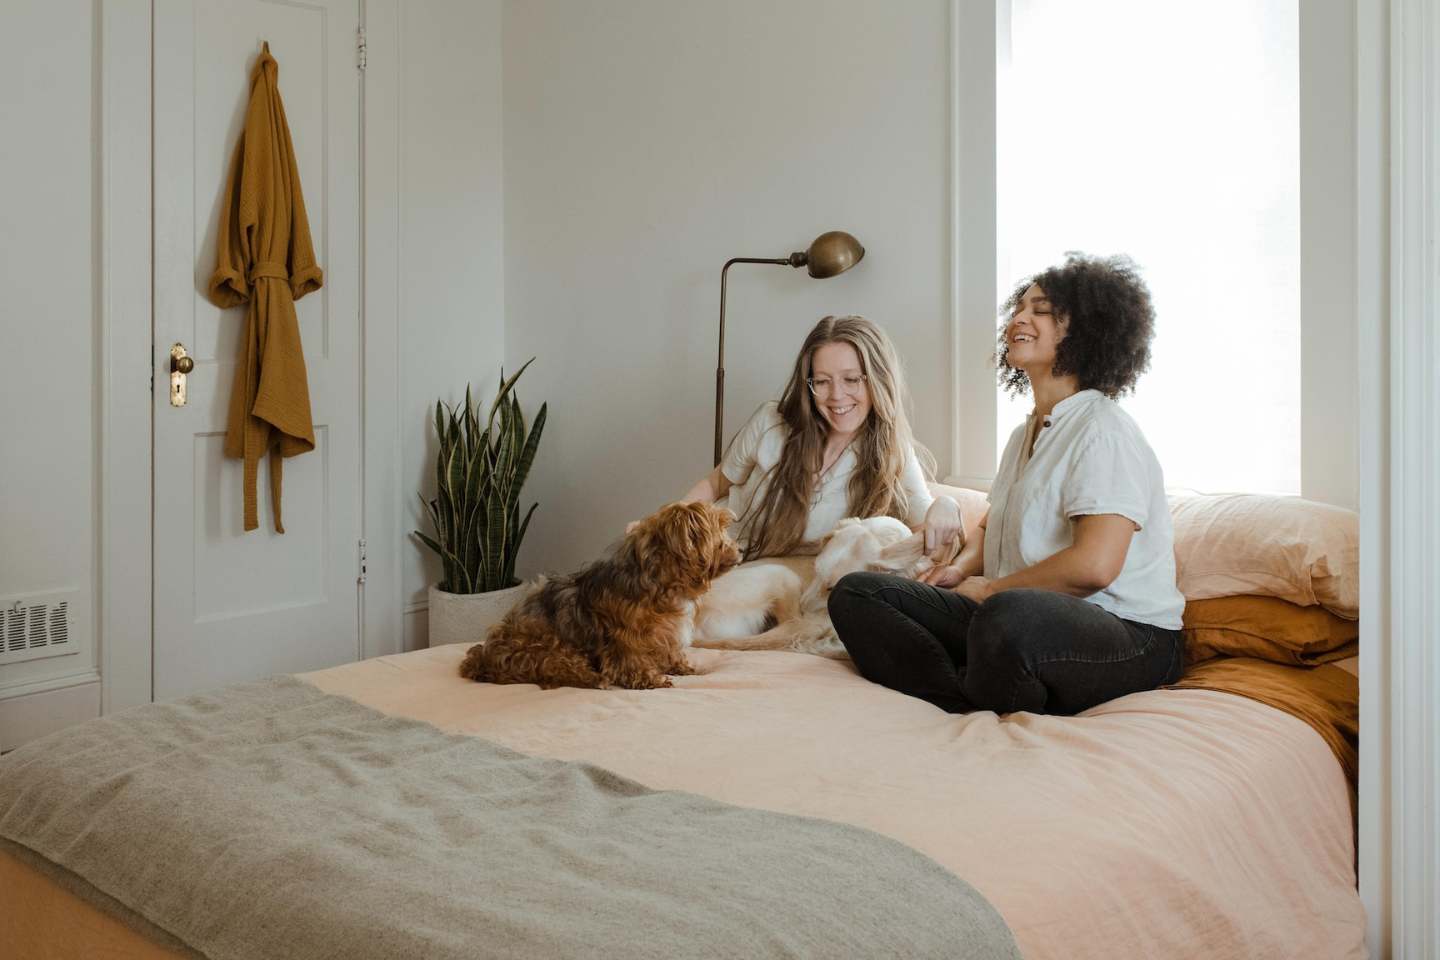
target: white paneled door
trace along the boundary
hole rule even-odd
[[[358,0],[156,0],[154,7],[154,640],[154,697],[158,700],[273,673],[309,670],[356,659],[361,649],[358,552],[361,530],[360,73],[357,68]],[[324,287],[296,303],[309,380],[316,449],[284,461],[284,535],[275,533],[266,461],[259,467],[260,530],[242,531],[242,463],[222,456],[227,409],[246,314],[243,307],[219,310],[204,295],[216,258],[216,232],[228,170],[243,121],[250,79],[263,40],[279,64],[279,86],[294,143],[317,259],[325,274]],[[194,359],[184,407],[170,405],[169,352],[177,341]]]

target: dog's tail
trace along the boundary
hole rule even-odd
[[[462,661],[459,669],[460,677],[478,682],[494,682],[499,671],[497,664],[503,657],[503,650],[508,639],[506,627],[512,618],[508,615],[500,621],[490,627],[483,641],[471,647]]]
[[[905,574],[911,571],[927,559],[924,550],[924,532],[917,532],[905,538],[884,547],[875,558],[867,564],[867,569],[878,572]]]
[[[459,669],[460,677],[478,682],[487,682],[489,678],[489,670],[487,660],[485,656],[485,646],[482,642],[471,647],[462,661]]]
[[[462,661],[459,671],[461,677],[478,682],[494,682],[499,671],[498,665],[503,641],[510,632],[509,628],[522,607],[542,590],[551,578],[541,574],[532,582],[501,620],[489,628],[484,641],[471,647]]]
[[[965,542],[963,534],[949,545],[945,553],[937,560],[927,555],[924,550],[924,535],[923,530],[885,547],[867,567],[871,571],[892,573],[908,576],[924,572],[935,566],[953,563],[958,556]]]
[[[503,684],[536,684],[545,690],[563,686],[590,688],[605,687],[605,680],[579,651],[570,646],[535,642],[535,636],[514,633],[506,629],[507,620],[492,628],[485,642],[474,646],[468,651],[459,668],[460,677],[477,682]]]

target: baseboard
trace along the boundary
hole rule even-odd
[[[0,701],[0,752],[8,751],[25,743],[61,729],[100,716],[101,696],[101,685],[97,680],[58,689],[7,698]]]

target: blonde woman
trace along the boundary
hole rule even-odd
[[[766,402],[736,435],[719,467],[692,487],[684,499],[713,501],[725,496],[738,518],[738,534],[748,559],[807,551],[845,517],[893,516],[926,533],[926,551],[937,554],[961,535],[960,509],[952,498],[931,496],[906,415],[907,399],[902,370],[892,343],[878,326],[861,316],[823,317],[806,337],[779,402]]]

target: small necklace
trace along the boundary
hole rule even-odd
[[[816,484],[817,490],[824,482],[833,471],[850,447],[853,442],[853,436],[840,450],[828,465],[822,464],[822,469],[816,479]]]

